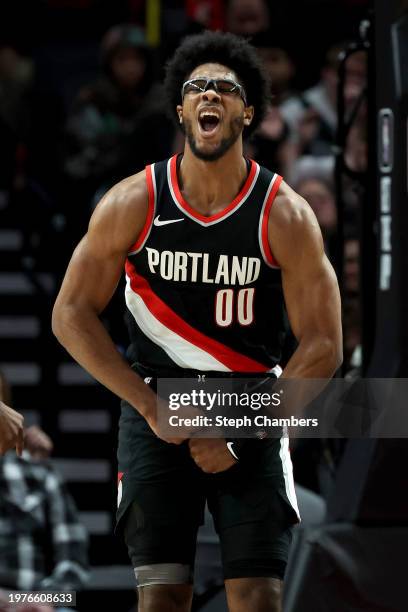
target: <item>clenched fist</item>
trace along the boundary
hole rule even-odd
[[[229,451],[225,439],[219,438],[193,438],[189,440],[190,454],[197,465],[206,473],[216,473],[224,471],[236,464],[237,462]]]

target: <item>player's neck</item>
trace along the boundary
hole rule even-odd
[[[190,205],[202,214],[207,215],[215,214],[230,204],[238,194],[247,177],[247,166],[242,153],[242,147],[231,147],[221,159],[209,162],[201,160],[194,155],[187,143],[178,173],[180,186],[183,196]]]

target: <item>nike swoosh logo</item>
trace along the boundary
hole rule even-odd
[[[230,452],[233,456],[235,458],[238,460],[239,460],[238,456],[235,453],[232,447],[234,443],[232,442],[227,442],[227,447]]]
[[[163,226],[169,224],[176,223],[182,221],[184,221],[184,218],[177,219],[165,220],[160,221],[160,215],[158,215],[154,220],[154,225],[160,227],[158,226]]]

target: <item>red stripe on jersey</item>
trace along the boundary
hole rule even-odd
[[[123,476],[124,472],[118,472],[118,486]]]
[[[181,193],[178,182],[177,171],[177,155],[174,155],[171,159],[170,163],[171,177],[171,181],[174,193],[180,206],[186,210],[190,215],[205,223],[213,222],[223,217],[232,211],[236,207],[237,207],[248,192],[252,185],[256,172],[256,163],[252,160],[249,174],[241,191],[227,207],[215,215],[209,216],[205,216],[199,213],[188,204]]]
[[[206,352],[212,356],[231,370],[239,372],[264,372],[269,371],[269,367],[239,353],[217,341],[205,335],[191,326],[178,315],[161,300],[152,290],[147,280],[137,273],[132,263],[128,259],[125,266],[126,273],[130,280],[130,285],[133,291],[141,297],[146,306],[155,318],[171,331],[177,334],[193,345]]]
[[[155,207],[155,197],[152,174],[152,166],[148,165],[145,170],[146,174],[146,180],[148,192],[148,209],[145,223],[143,228],[137,240],[134,244],[129,250],[129,252],[133,252],[138,250],[143,243],[149,230],[150,230],[153,220],[154,213]]]
[[[275,259],[272,253],[269,242],[268,235],[268,224],[270,211],[276,195],[278,191],[282,181],[282,176],[277,175],[274,183],[269,194],[268,199],[266,203],[263,215],[262,224],[262,242],[265,256],[269,264],[274,266],[279,267],[279,265]]]

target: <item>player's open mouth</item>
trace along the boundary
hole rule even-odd
[[[198,121],[202,132],[203,132],[207,135],[212,135],[217,129],[220,123],[220,119],[219,115],[212,111],[204,111],[200,113]]]

